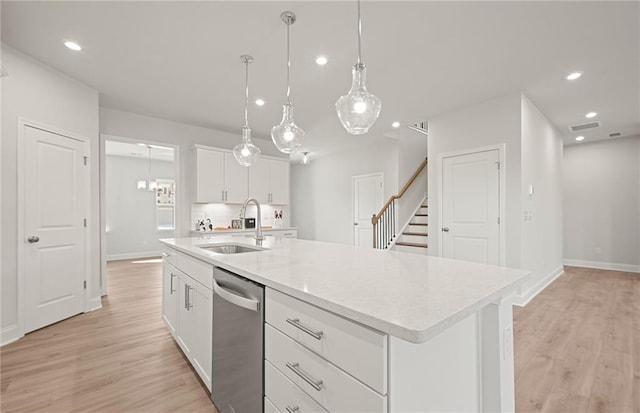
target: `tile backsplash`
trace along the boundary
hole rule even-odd
[[[196,222],[206,218],[211,219],[213,226],[231,226],[231,219],[239,219],[239,215],[242,207],[241,205],[217,204],[192,204],[191,213],[191,229],[194,230]],[[275,206],[266,204],[261,206],[262,220],[262,226],[283,227],[287,227],[290,225],[289,206],[283,205],[279,205]],[[247,209],[246,218],[257,217],[255,205],[251,204]],[[279,214],[282,210],[282,219],[275,219],[275,214],[276,210]]]

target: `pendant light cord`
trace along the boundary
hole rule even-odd
[[[290,60],[290,33],[291,17],[287,22],[287,104],[291,104],[290,95],[290,65],[291,67]]]
[[[248,66],[249,68],[249,60],[245,58],[245,64],[246,68],[245,75],[245,121],[245,127],[248,127],[248,112],[249,92],[249,84],[248,86],[249,79],[248,70],[249,72]]]
[[[358,58],[357,63],[360,64],[361,62],[361,36],[362,32],[361,17],[360,4],[360,0],[358,0],[357,3],[358,26]]]

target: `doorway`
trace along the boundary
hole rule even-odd
[[[502,151],[498,148],[488,148],[465,153],[444,155],[440,157],[441,186],[440,207],[440,234],[441,256],[461,260],[497,265],[501,265],[505,259],[502,250],[503,233],[501,228],[502,195],[503,179],[501,167],[501,159]]]
[[[18,319],[22,335],[85,311],[87,284],[90,280],[84,278],[89,272],[89,230],[87,223],[90,202],[88,157],[89,147],[88,140],[48,126],[20,119],[20,140],[18,160],[18,301]]]
[[[352,194],[353,216],[353,242],[355,246],[373,247],[373,227],[371,221],[372,216],[382,207],[384,190],[383,185],[383,173],[376,173],[372,174],[362,175],[352,177]]]
[[[102,245],[102,278],[103,294],[106,294],[106,261],[136,259],[141,261],[161,255],[161,244],[158,239],[175,237],[177,217],[178,148],[174,146],[162,143],[107,135],[102,135],[101,191]]]

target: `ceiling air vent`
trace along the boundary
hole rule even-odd
[[[424,121],[409,126],[409,130],[410,129],[423,134],[428,135],[428,122]]]
[[[584,124],[570,126],[569,129],[573,132],[575,132],[593,128],[596,128],[600,126],[600,122],[592,122]]]
[[[621,133],[620,132],[614,132],[616,133],[611,133],[610,132],[609,137],[620,137],[621,135]]]

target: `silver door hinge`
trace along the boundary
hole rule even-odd
[[[88,281],[84,280],[83,285],[84,289],[88,288],[87,287],[87,282]]]
[[[498,226],[500,223],[500,217],[498,217],[497,220]]]
[[[83,221],[84,227],[87,227],[87,220],[85,217]]]
[[[501,166],[500,163],[500,162],[496,162],[497,168],[499,171]]]
[[[84,156],[83,159],[84,157],[84,165],[86,166],[88,162],[88,156]]]

